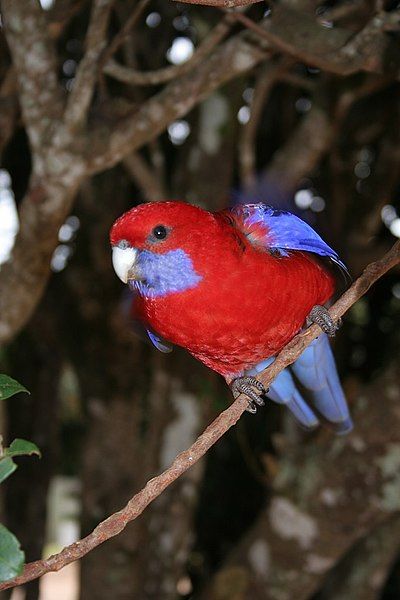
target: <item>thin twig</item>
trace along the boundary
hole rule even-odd
[[[136,24],[150,1],[151,0],[140,0],[122,28],[113,39],[109,46],[104,50],[99,62],[98,67],[100,72],[104,66],[115,53],[127,37],[132,29]]]
[[[88,31],[86,38],[86,49],[83,57],[79,64],[73,87],[69,97],[65,112],[64,119],[65,125],[73,131],[83,123],[88,111],[94,91],[98,67],[98,62],[106,44],[107,38],[107,29],[110,13],[114,0],[95,0],[92,10]]]
[[[311,93],[315,93],[317,87],[316,82],[312,80],[292,72],[287,72],[282,74],[281,81],[298,88],[303,89]]]
[[[182,1],[186,3],[192,4],[203,5],[211,6],[221,8],[235,8],[241,7],[260,2],[262,0],[174,0],[177,1]]]
[[[256,138],[259,124],[267,98],[275,84],[290,68],[294,62],[290,59],[284,60],[278,64],[272,65],[269,62],[261,71],[256,82],[251,103],[250,116],[249,120],[244,127],[239,143],[239,166],[242,183],[247,190],[256,183]]]
[[[387,40],[384,35],[385,31],[397,28],[400,20],[400,11],[396,10],[390,13],[383,12],[373,16],[363,29],[353,35],[346,29],[336,28],[325,32],[324,39],[322,45],[320,39],[323,26],[314,20],[310,20],[308,16],[297,11],[275,6],[271,19],[264,19],[258,23],[237,10],[229,13],[240,23],[266,41],[274,49],[290,56],[297,60],[339,75],[349,75],[360,71],[383,72],[385,68],[383,58],[385,51]],[[315,37],[315,45],[308,42]],[[307,35],[299,34],[306,28]],[[304,23],[300,23],[300,19],[305,19]]]
[[[122,162],[129,174],[139,187],[144,195],[145,200],[149,202],[154,201],[166,199],[166,193],[163,189],[162,183],[159,178],[156,170],[149,165],[139,152],[134,152],[124,158]]]
[[[216,418],[189,448],[178,455],[169,468],[149,481],[143,489],[133,496],[126,506],[103,521],[86,537],[64,548],[61,552],[46,559],[26,564],[22,575],[1,584],[0,591],[23,584],[39,577],[50,571],[58,571],[66,565],[82,557],[102,543],[117,535],[132,521],[138,517],[153,500],[157,498],[163,491],[201,458],[239,419],[248,405],[248,398],[241,394],[232,404]],[[330,313],[335,320],[339,319],[356,301],[360,299],[377,280],[400,261],[400,239],[381,259],[368,265],[362,274],[331,308]],[[283,369],[296,360],[304,350],[320,333],[320,327],[313,325],[288,343],[270,366],[258,376],[266,388]]]
[[[104,73],[112,77],[117,80],[127,84],[144,86],[149,85],[157,85],[168,82],[175,78],[188,72],[195,66],[201,62],[219,43],[227,34],[232,26],[233,19],[231,14],[227,14],[215,27],[200,44],[197,50],[189,60],[180,65],[175,65],[151,71],[144,72],[123,66],[111,59],[107,63],[104,68]]]

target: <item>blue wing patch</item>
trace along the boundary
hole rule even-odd
[[[288,256],[290,251],[301,251],[310,252],[333,262],[345,275],[349,276],[348,270],[335,251],[326,244],[318,234],[308,224],[292,213],[275,209],[262,203],[254,204],[238,205],[227,211],[233,219],[236,226],[248,239],[253,245],[277,252],[282,256]]]
[[[172,352],[173,348],[172,344],[163,339],[162,337],[145,327],[141,321],[132,315],[132,304],[135,294],[127,287],[122,296],[121,308],[123,315],[129,322],[131,328],[136,335],[143,341],[147,343],[151,342],[158,350],[164,353]]]
[[[160,351],[164,353],[168,353],[172,352],[172,345],[168,342],[153,332],[147,329],[146,330],[148,335],[151,341],[156,348]]]

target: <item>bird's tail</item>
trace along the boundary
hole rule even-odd
[[[293,371],[303,386],[311,392],[312,402],[319,413],[335,426],[335,430],[340,434],[348,433],[353,426],[345,396],[339,379],[335,362],[327,334],[321,334],[304,351],[292,366]]]
[[[305,428],[314,428],[319,424],[318,413],[334,426],[336,433],[345,434],[352,430],[353,424],[349,412],[346,400],[339,379],[334,359],[327,335],[322,334],[307,347],[291,367],[294,373],[303,386],[311,393],[312,409],[305,401],[297,388],[296,383],[289,369],[284,369],[271,384],[268,394],[270,399],[280,404],[284,404]],[[275,358],[271,356],[246,373],[253,375],[259,373],[273,362]]]
[[[268,398],[287,407],[301,424],[308,429],[314,428],[319,424],[319,420],[312,410],[307,404],[296,387],[295,382],[289,370],[284,368],[278,375],[270,385],[268,393]],[[269,366],[275,360],[274,356],[263,361],[250,370],[245,373],[250,375],[255,375]]]

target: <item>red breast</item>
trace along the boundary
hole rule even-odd
[[[189,254],[196,272],[203,278],[195,288],[153,299],[137,298],[135,302],[135,311],[156,331],[168,340],[185,348],[208,366],[223,375],[237,374],[266,358],[275,355],[302,327],[312,307],[316,304],[324,304],[334,293],[334,279],[310,254],[297,252],[287,257],[278,257],[252,246],[245,237],[227,222],[207,212],[211,218],[196,224],[193,230],[193,236],[171,241]]]

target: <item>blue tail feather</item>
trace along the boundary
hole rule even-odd
[[[311,345],[306,348],[302,354],[295,362],[292,366],[293,371],[299,380],[312,394],[312,402],[315,407],[326,419],[332,423],[342,425],[346,422],[348,422],[347,428],[350,427],[350,416],[346,400],[338,375],[335,362],[328,338],[326,334],[321,334],[318,338],[313,341]]]
[[[270,386],[268,397],[275,402],[285,405],[302,425],[308,428],[315,428],[320,422],[310,407],[306,403],[297,389],[293,377],[288,369],[284,369],[276,378]]]
[[[310,407],[306,403],[297,389],[295,382],[289,370],[285,368],[275,379],[269,387],[268,397],[272,400],[280,404],[284,404],[304,427],[309,428],[315,428],[320,422]],[[263,361],[246,373],[250,375],[255,375],[263,370],[274,361],[274,356]]]
[[[317,411],[330,422],[334,425],[336,433],[340,435],[350,432],[353,426],[344,394],[338,376],[334,359],[328,338],[326,334],[322,334],[307,347],[291,368],[302,385],[311,392],[311,400]],[[300,423],[304,426],[310,428],[315,427],[319,422],[317,416],[304,400],[297,388],[289,368],[282,371],[271,384],[268,397],[275,402],[286,405]],[[256,375],[272,363],[276,357],[272,357],[263,361],[246,373],[250,375]]]

